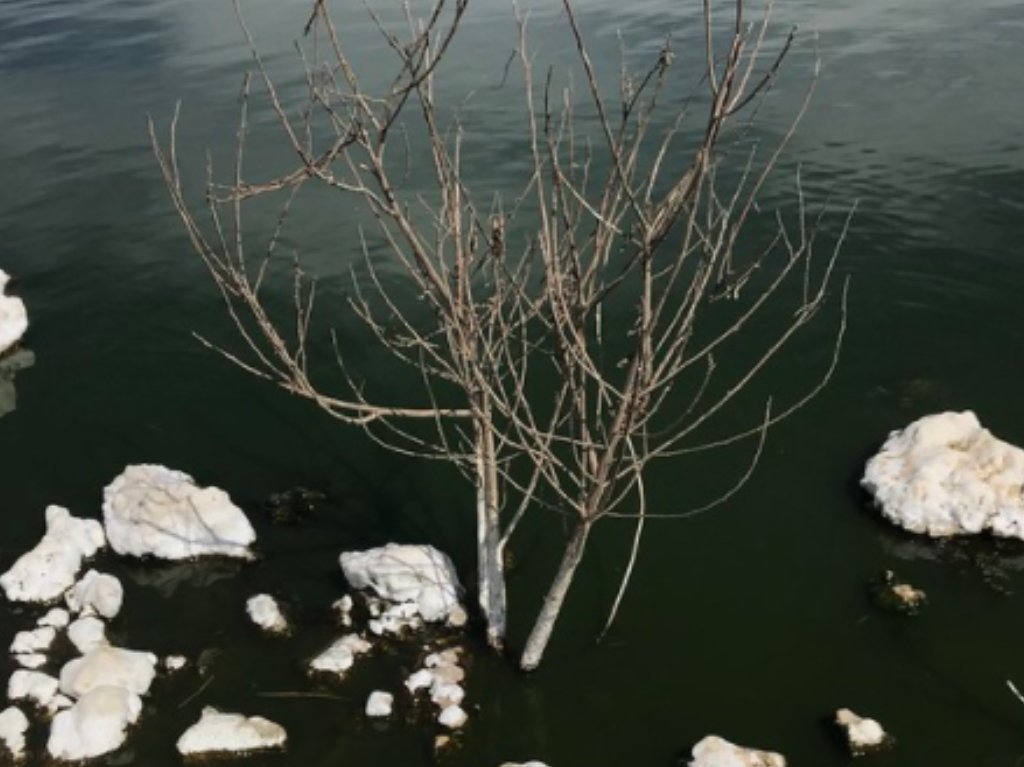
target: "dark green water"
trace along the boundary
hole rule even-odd
[[[981,541],[966,547],[942,546],[897,534],[876,519],[856,486],[863,461],[891,429],[936,409],[973,408],[998,436],[1024,444],[1022,343],[1024,339],[1024,195],[1023,8],[1015,2],[787,2],[777,11],[781,21],[817,31],[824,67],[813,107],[766,202],[791,206],[790,172],[799,160],[810,196],[860,205],[840,268],[852,277],[849,332],[840,368],[826,392],[773,434],[757,474],[739,496],[717,513],[654,527],[617,626],[601,646],[592,642],[613,594],[625,551],[610,523],[585,564],[543,669],[526,679],[484,652],[475,652],[469,680],[472,725],[439,763],[485,767],[510,759],[542,758],[555,767],[668,766],[708,732],[783,752],[795,766],[848,763],[821,720],[841,705],[878,718],[899,739],[897,750],[869,758],[876,765],[1014,765],[1024,753],[1024,708],[1005,690],[1004,679],[1024,680],[1018,644],[1024,633],[1024,550]],[[334,691],[343,700],[262,698],[264,692],[309,689],[300,665],[333,635],[326,605],[342,591],[337,552],[394,538],[429,541],[450,552],[464,573],[471,573],[474,541],[468,495],[443,469],[390,456],[202,350],[190,332],[220,333],[217,298],[172,216],[144,136],[146,113],[165,119],[182,98],[182,153],[195,166],[208,146],[228,161],[237,88],[247,57],[227,1],[21,0],[0,3],[0,266],[15,275],[33,322],[26,341],[37,361],[17,376],[17,409],[0,420],[0,564],[4,567],[39,538],[46,503],[66,504],[78,515],[98,515],[102,489],[128,462],[159,461],[229,490],[258,524],[264,559],[235,573],[201,567],[167,571],[101,559],[127,583],[127,606],[110,632],[124,643],[163,652],[225,648],[208,688],[181,707],[202,682],[189,674],[158,686],[130,746],[109,762],[160,767],[179,763],[172,743],[205,703],[265,714],[287,726],[292,742],[287,755],[251,761],[269,765],[368,764],[409,767],[434,763],[431,725],[403,714],[385,726],[368,726],[359,712],[370,688],[397,685],[416,648],[384,652]],[[449,73],[451,90],[483,89],[465,120],[480,132],[471,161],[496,185],[522,171],[515,99],[484,92],[498,80],[512,43],[508,3],[492,0],[472,7]],[[578,5],[603,66],[614,67],[617,28],[640,49],[653,49],[668,29],[694,46],[694,8],[657,0],[626,5],[586,0]],[[253,32],[286,81],[295,64],[290,45],[306,18],[309,2],[245,2]],[[555,562],[539,525],[520,537],[512,583],[515,644]],[[741,454],[657,468],[650,482],[661,507],[678,509],[713,489],[703,478],[727,480]],[[913,621],[876,612],[867,599],[865,581],[890,566],[929,593],[932,604]],[[351,220],[340,205],[310,220],[301,245],[326,270],[351,258]],[[242,600],[256,590],[271,590],[293,607],[300,628],[292,641],[262,640],[247,626]],[[333,503],[299,528],[273,527],[260,508],[267,493],[298,485],[329,493]],[[759,129],[776,134],[805,83],[811,52],[805,39]],[[553,60],[569,60],[557,13],[539,10],[535,45]],[[821,356],[807,346],[766,383],[767,390],[799,380]],[[360,58],[373,66],[380,54],[364,26],[350,30]],[[30,622],[30,615],[2,609],[0,643]]]

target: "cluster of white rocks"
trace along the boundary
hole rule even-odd
[[[449,648],[440,652],[429,654],[424,660],[423,667],[412,674],[405,682],[406,687],[413,695],[422,690],[428,693],[431,701],[439,710],[437,721],[442,725],[450,729],[461,728],[469,717],[461,705],[466,694],[462,686],[465,676],[464,670],[459,664],[461,648]]]
[[[5,291],[10,278],[7,273],[0,269],[0,356],[10,349],[22,338],[28,327],[28,320],[24,303],[20,298],[6,295]]]
[[[988,532],[998,536],[1024,539],[1024,450],[998,439],[982,426],[972,411],[940,413],[923,417],[901,430],[892,432],[877,454],[867,462],[861,484],[870,492],[885,518],[908,531],[937,537]]]

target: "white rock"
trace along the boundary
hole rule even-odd
[[[440,713],[437,721],[444,726],[452,729],[456,729],[462,727],[468,719],[466,712],[457,704],[453,704],[444,708]]]
[[[71,660],[62,669],[60,675],[60,691],[78,699],[94,688],[104,686],[115,686],[122,687],[138,695],[143,695],[148,691],[155,675],[157,657],[149,652],[135,651],[103,644],[95,647],[82,657]]]
[[[28,320],[24,303],[20,298],[8,296],[3,292],[10,278],[6,272],[0,269],[0,355],[5,352],[22,338],[28,327]]]
[[[70,698],[64,695],[58,693],[52,697],[46,706],[46,710],[51,716],[64,709],[70,708],[74,705],[74,701]]]
[[[91,568],[72,588],[64,597],[70,612],[85,615],[98,615],[106,619],[113,619],[119,612],[123,602],[123,587],[119,580],[112,575],[100,573]]]
[[[262,629],[271,633],[285,633],[288,629],[288,624],[277,603],[273,597],[267,594],[259,594],[248,599],[246,603],[246,610],[251,620]]]
[[[57,713],[52,723],[47,749],[53,758],[68,761],[78,761],[95,757],[114,751],[124,743],[127,727],[138,719],[142,706],[139,696],[128,690],[117,686],[98,686],[87,692],[70,708]]]
[[[347,580],[356,589],[371,589],[380,597],[393,603],[414,602],[422,619],[432,622],[445,619],[451,610],[459,605],[458,597],[461,590],[453,565],[447,556],[431,546],[388,544],[386,546],[361,552],[347,552],[340,555],[340,564]]]
[[[222,713],[211,707],[206,707],[199,721],[187,729],[177,742],[177,750],[184,755],[188,755],[221,752],[243,752],[282,747],[286,740],[286,732],[280,725],[258,716],[246,717],[240,714]]]
[[[368,717],[387,717],[391,715],[393,704],[393,694],[382,691],[373,691],[369,696],[365,708],[365,712]]]
[[[47,663],[47,656],[41,653],[19,653],[13,655],[14,660],[21,666],[28,669],[38,669]]]
[[[93,616],[76,619],[69,625],[67,631],[68,638],[81,655],[85,655],[98,646],[107,643],[105,632],[106,626],[101,620]]]
[[[111,547],[120,554],[155,557],[174,560],[207,555],[218,555],[247,558],[251,556],[249,547],[255,540],[255,533],[247,518],[224,491],[214,487],[199,488],[188,474],[157,465],[134,465],[128,467],[104,489],[104,522]]]
[[[174,672],[182,669],[188,664],[188,659],[182,655],[169,655],[164,658],[163,663],[165,669],[169,672]]]
[[[835,715],[835,721],[838,726],[843,729],[851,753],[857,755],[884,748],[889,744],[890,738],[879,723],[873,719],[861,717],[849,709],[844,708],[838,710]]]
[[[901,431],[892,432],[878,453],[867,462],[862,484],[873,496],[883,515],[892,522],[912,532],[938,537],[989,531],[998,536],[1024,538],[1024,450],[997,439],[981,426],[973,412],[967,411],[961,413],[949,412],[923,417]]]
[[[72,585],[84,559],[93,556],[105,543],[102,527],[96,520],[74,518],[67,509],[57,506],[48,506],[45,512],[47,531],[38,544],[29,552],[21,556],[7,572],[0,576],[0,584],[9,600],[13,601],[46,602],[57,598]]]
[[[31,367],[35,364],[35,354],[30,350],[22,348],[17,348],[6,353],[0,354],[0,417],[14,411],[17,406],[17,390],[15,384],[16,373]]]
[[[785,767],[786,761],[782,755],[776,753],[751,749],[738,746],[717,736],[712,735],[706,737],[694,746],[692,753],[693,760],[689,763],[690,767]]]
[[[431,687],[431,701],[443,709],[455,704],[461,704],[465,695],[464,690],[459,684],[446,683],[440,682],[436,678]]]
[[[15,706],[11,706],[0,712],[0,739],[14,762],[21,761],[25,755],[25,734],[29,726],[29,721],[21,709]]]
[[[22,653],[37,653],[45,651],[50,648],[56,636],[56,630],[51,627],[42,627],[32,630],[17,632],[10,646],[10,652],[15,654]]]
[[[314,671],[342,675],[354,664],[355,656],[369,651],[373,645],[353,633],[340,638],[310,662],[310,668]]]
[[[434,674],[428,669],[420,669],[412,674],[404,683],[407,688],[412,694],[421,689],[428,689],[434,684]]]
[[[37,621],[37,626],[42,627],[48,626],[57,629],[66,627],[70,621],[70,616],[67,610],[57,607],[51,609]]]
[[[8,698],[12,700],[26,700],[31,701],[42,707],[46,707],[58,691],[59,683],[57,679],[47,674],[37,671],[19,669],[13,672],[8,683]]]

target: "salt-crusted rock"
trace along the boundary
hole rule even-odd
[[[100,573],[91,568],[72,588],[64,597],[70,611],[84,616],[97,615],[106,619],[112,619],[118,614],[122,606],[124,593],[120,581],[112,575]]]
[[[51,698],[45,707],[48,714],[52,716],[61,711],[72,707],[75,701],[68,697],[59,693]]]
[[[428,669],[420,669],[412,674],[405,682],[406,687],[412,694],[421,689],[427,689],[431,687],[434,681],[434,674]]]
[[[17,762],[22,760],[25,755],[25,734],[29,725],[29,721],[21,709],[15,706],[11,706],[0,712],[0,740],[13,761]]]
[[[96,687],[107,686],[122,687],[138,695],[143,695],[148,691],[154,677],[157,657],[149,652],[135,651],[103,644],[95,647],[82,657],[71,660],[62,669],[60,675],[60,691],[77,699]]]
[[[347,594],[336,600],[332,605],[333,609],[338,613],[339,620],[343,626],[350,627],[353,623],[351,614],[354,604],[351,596]]]
[[[188,659],[182,655],[168,655],[163,660],[163,665],[166,671],[173,672],[183,669],[188,664]]]
[[[391,715],[393,704],[393,694],[382,691],[373,691],[369,696],[365,708],[365,712],[368,717],[387,717]]]
[[[246,603],[246,610],[251,620],[258,626],[267,632],[279,634],[287,632],[289,626],[276,601],[273,597],[267,594],[259,594],[248,599]]]
[[[142,706],[141,700],[137,694],[118,686],[98,686],[86,693],[70,708],[60,712],[53,718],[47,749],[53,758],[66,761],[78,761],[95,757],[114,751],[124,743],[127,727],[138,719]]]
[[[892,432],[878,453],[867,462],[862,484],[873,496],[883,515],[893,523],[912,532],[938,537],[989,531],[998,536],[1024,538],[1024,451],[998,439],[981,426],[973,411],[949,412],[923,417],[901,431]]]
[[[392,603],[412,602],[416,604],[420,617],[429,622],[444,620],[453,609],[459,605],[458,597],[461,590],[453,565],[447,556],[431,546],[389,544],[385,546],[361,552],[347,552],[340,555],[340,564],[347,580],[356,589],[371,589],[380,597]]]
[[[465,696],[464,689],[457,684],[439,682],[436,678],[430,689],[431,701],[443,709],[447,708],[454,704],[461,704]]]
[[[873,719],[861,717],[849,709],[844,708],[838,710],[835,715],[835,723],[843,730],[851,755],[860,755],[885,748],[891,745],[891,738],[877,721]]]
[[[46,707],[57,693],[59,684],[57,679],[47,674],[37,671],[20,669],[13,672],[8,683],[8,698],[12,700],[25,700],[33,702],[41,707]]]
[[[349,634],[340,638],[310,662],[310,669],[317,672],[332,673],[342,676],[354,663],[355,656],[369,651],[372,647],[370,643],[355,634]]]
[[[5,352],[21,339],[28,327],[28,320],[24,303],[20,298],[6,295],[4,291],[10,278],[6,272],[0,269],[0,355]]]
[[[279,725],[259,716],[249,717],[239,714],[221,712],[211,707],[206,707],[199,721],[187,729],[177,742],[177,750],[184,755],[189,755],[222,752],[247,752],[282,747],[286,740],[286,731]]]
[[[51,609],[37,621],[37,626],[42,627],[51,627],[57,629],[66,627],[70,621],[70,616],[67,610],[57,607]]]
[[[102,527],[96,520],[74,518],[67,509],[57,506],[48,506],[45,512],[47,531],[41,540],[32,550],[21,556],[7,572],[0,576],[0,584],[9,600],[13,601],[42,602],[50,601],[60,596],[72,585],[84,559],[93,556],[105,543]]]
[[[85,655],[98,646],[107,642],[105,633],[106,627],[103,621],[93,616],[76,619],[69,625],[67,631],[68,638],[81,655]]]
[[[786,761],[783,756],[777,753],[751,749],[738,746],[720,737],[712,735],[706,737],[693,747],[690,767],[785,767]]]
[[[444,726],[454,730],[462,727],[468,719],[467,713],[457,704],[452,704],[443,709],[438,716],[438,722]]]
[[[111,547],[120,554],[177,560],[206,555],[217,555],[246,558],[250,556],[249,546],[255,541],[255,533],[244,512],[232,503],[227,493],[215,487],[199,488],[188,474],[157,465],[134,465],[128,467],[104,489],[104,522]]]
[[[47,661],[47,656],[41,653],[18,653],[13,655],[14,660],[22,667],[28,669],[38,669],[45,665]]]
[[[51,627],[41,627],[33,630],[17,632],[10,646],[11,654],[30,653],[37,653],[45,651],[50,648],[56,636],[56,630]]]

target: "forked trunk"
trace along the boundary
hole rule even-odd
[[[506,630],[506,588],[502,560],[497,471],[492,425],[486,417],[477,418],[476,428],[477,474],[476,478],[477,492],[478,580],[479,603],[487,624],[487,638],[491,647],[500,651],[503,647]]]
[[[589,522],[580,522],[567,543],[557,572],[547,593],[542,607],[529,636],[520,661],[520,667],[527,672],[537,668],[542,659],[554,627],[578,566],[583,556],[590,527]]]

